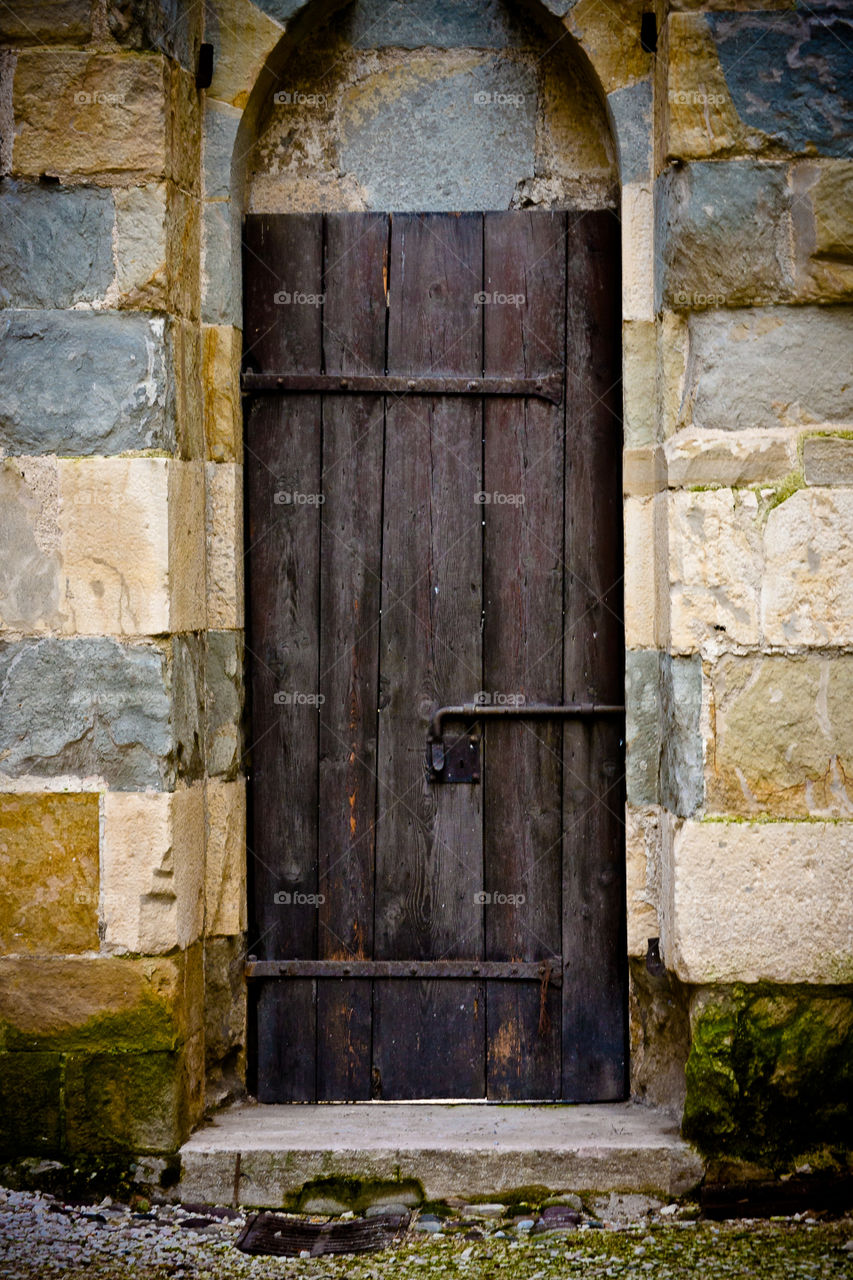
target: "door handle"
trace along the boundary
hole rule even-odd
[[[586,703],[575,702],[562,704],[528,703],[501,705],[472,702],[439,707],[433,714],[427,731],[427,762],[429,780],[436,782],[478,782],[480,778],[480,738],[470,733],[447,748],[444,742],[444,722],[450,719],[528,718],[587,718],[603,715],[618,715],[624,713],[624,704]]]

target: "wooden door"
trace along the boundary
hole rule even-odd
[[[262,1101],[455,1098],[605,1100],[626,1095],[623,786],[623,667],[618,225],[611,213],[524,213],[250,215],[245,224],[245,357],[251,816],[250,982],[255,1091]],[[468,711],[446,714],[440,740],[426,743],[436,709],[460,705]],[[472,781],[447,781],[469,769]]]

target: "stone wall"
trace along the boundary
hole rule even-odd
[[[228,343],[201,326],[201,96],[194,81],[202,25],[200,6],[59,1],[8,6],[1,17],[0,352],[0,785],[0,1126],[4,1155],[173,1150],[201,1115],[205,1088],[215,1096],[239,1083],[243,1048],[241,993],[232,973],[244,928],[244,785],[239,775],[242,647],[239,428]],[[204,399],[204,371],[224,389]]]
[[[240,1089],[244,1066],[245,793],[240,730],[243,687],[240,220],[243,209],[380,208],[401,171],[409,206],[613,207],[622,224],[628,907],[634,1096],[682,1109],[686,1130],[708,1153],[779,1164],[815,1144],[850,1145],[853,979],[851,738],[853,430],[850,375],[852,27],[846,4],[789,0],[657,0],[657,54],[639,41],[644,0],[544,0],[531,19],[521,7],[453,0],[416,10],[429,35],[415,40],[405,4],[213,0],[203,9],[166,0],[32,0],[0,15],[0,701],[0,1128],[13,1152],[173,1151],[209,1102]],[[491,136],[486,115],[434,136],[449,158],[434,200],[430,164],[414,164],[405,143],[455,106],[454,84],[493,93],[498,71],[522,100]],[[201,38],[215,45],[214,83],[200,93],[194,75]],[[321,93],[335,89],[293,121],[293,95]],[[479,163],[491,144],[502,164]]]

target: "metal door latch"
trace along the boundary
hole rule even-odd
[[[480,779],[480,738],[472,734],[466,734],[446,745],[443,738],[428,741],[428,779],[433,782],[458,783],[478,783]]]

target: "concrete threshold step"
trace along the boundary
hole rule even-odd
[[[499,1197],[522,1187],[542,1186],[553,1192],[632,1192],[668,1198],[684,1195],[702,1179],[703,1162],[680,1136],[677,1122],[668,1114],[631,1103],[584,1105],[486,1105],[474,1103],[388,1103],[261,1105],[244,1101],[224,1109],[191,1136],[181,1149],[181,1177],[177,1192],[183,1201],[282,1208],[293,1205],[305,1185],[326,1179],[358,1180],[362,1182],[418,1182],[426,1199]]]

